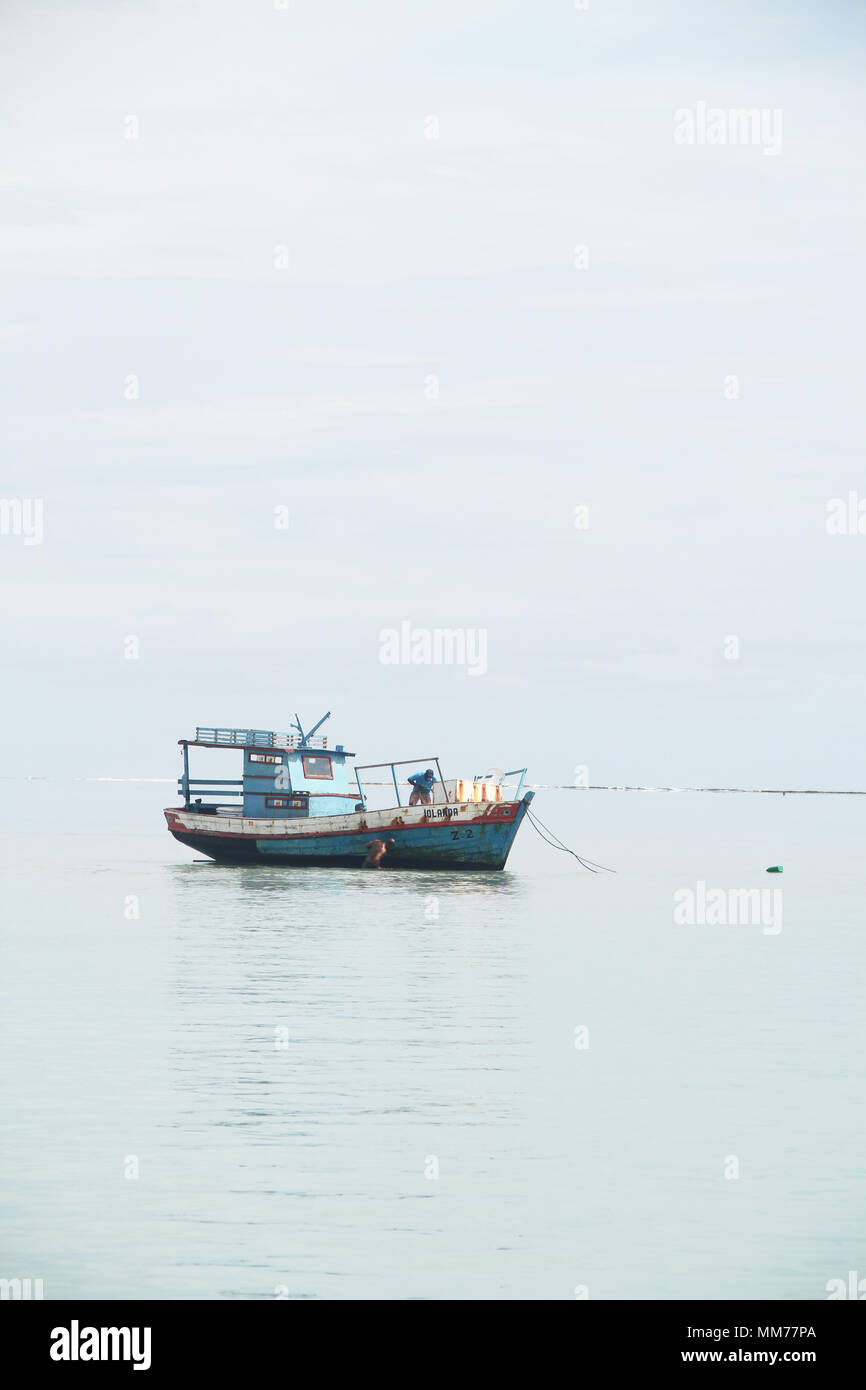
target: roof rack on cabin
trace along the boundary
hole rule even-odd
[[[214,747],[313,748],[327,748],[327,737],[307,737],[302,739],[299,735],[270,731],[224,727],[197,727],[195,740],[180,740],[181,743],[193,744]]]

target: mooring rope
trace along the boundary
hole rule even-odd
[[[555,834],[538,819],[527,806],[527,817],[542,839],[553,848],[569,853],[584,867],[595,874],[600,869],[613,873],[617,872],[607,867],[585,859],[563,844]]]

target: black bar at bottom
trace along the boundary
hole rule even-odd
[[[373,1309],[382,1303],[277,1299],[265,1301],[8,1301],[0,1304],[0,1345],[5,1369],[13,1359],[20,1373],[98,1375],[101,1367],[158,1381],[188,1374],[220,1377],[262,1366],[290,1368],[300,1350],[307,1365],[313,1353],[332,1380],[340,1358],[359,1375],[380,1361],[386,1346],[417,1334],[424,1337],[421,1361],[426,1372],[441,1359],[444,1374],[454,1374],[456,1349],[449,1334],[456,1331],[492,1369],[498,1359],[517,1350],[515,1338],[546,1361],[558,1348],[532,1339],[540,1320],[546,1335],[564,1335],[571,1366],[616,1374],[627,1371],[662,1377],[672,1370],[805,1368],[825,1378],[857,1363],[866,1328],[863,1309],[832,1301],[646,1302],[573,1300],[567,1307],[534,1303],[529,1327],[520,1328],[509,1302],[471,1300],[438,1302],[434,1321],[429,1308],[401,1306],[396,1323],[389,1303],[379,1326]],[[320,1331],[330,1335],[325,1345],[309,1338]],[[350,1336],[359,1308],[358,1339]],[[348,1340],[331,1340],[339,1332],[350,1333]],[[411,1366],[404,1360],[402,1373],[411,1375]]]

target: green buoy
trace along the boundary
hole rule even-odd
[[[783,867],[782,865],[768,867],[766,870],[767,873],[783,873]]]

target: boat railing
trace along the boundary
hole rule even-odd
[[[243,798],[243,779],[188,778],[183,776],[178,779],[178,793],[183,797],[186,808],[192,809],[191,803],[195,800],[209,809],[216,806],[225,804],[228,797]],[[242,801],[235,803],[237,810],[242,806]],[[217,799],[203,802],[204,797]],[[234,787],[238,790],[226,790]]]
[[[355,768],[355,773],[359,796],[365,810],[367,809],[367,800],[360,776],[360,772],[386,768],[390,770],[398,807],[402,807],[399,786],[395,770],[397,766],[435,764],[446,804],[453,800],[442,776],[438,758],[430,757],[367,765]],[[525,767],[508,771],[496,769],[494,774],[482,774],[475,777],[474,782],[495,781],[503,787],[516,782],[515,790],[508,799],[519,800],[524,784],[528,769]],[[388,781],[380,782],[365,777],[366,786],[389,786]]]
[[[495,769],[495,780],[503,787],[518,778],[515,791],[510,799],[519,800],[528,769],[526,767],[505,772]],[[476,776],[475,781],[494,780],[488,775],[483,774]]]
[[[449,793],[442,776],[440,764],[437,757],[424,757],[369,765],[355,766],[355,774],[360,802],[366,811],[367,803],[366,795],[363,789],[360,772],[384,768],[390,769],[398,807],[402,807],[403,803],[400,796],[400,791],[395,770],[397,766],[413,765],[422,767],[426,765],[435,765],[438,775],[438,779],[443,789],[446,802],[450,800]]]
[[[196,730],[196,738],[191,743],[214,747],[300,748],[304,747],[325,749],[328,745],[326,737],[312,737],[302,740],[299,735],[270,731],[224,727],[206,727],[198,726]]]

